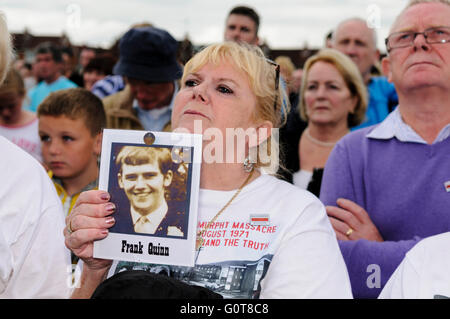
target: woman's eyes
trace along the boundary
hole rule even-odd
[[[232,94],[233,92],[232,90],[225,86],[221,85],[219,85],[217,89],[220,92],[226,94]]]
[[[333,84],[326,84],[326,88],[329,89],[338,90],[340,89],[337,85]],[[318,89],[318,85],[314,84],[311,84],[306,87],[307,90],[314,90]]]
[[[190,87],[196,86],[197,85],[196,81],[192,80],[186,80],[185,82],[185,86]]]
[[[221,93],[226,94],[230,94],[234,93],[233,90],[226,86],[221,84],[218,84],[216,90],[219,91]],[[184,84],[186,87],[194,87],[200,84],[199,83],[197,80],[191,79],[189,79],[185,81]]]

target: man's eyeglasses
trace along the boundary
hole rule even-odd
[[[421,34],[424,36],[426,43],[431,44],[442,43],[446,43],[450,42],[450,27],[436,27],[427,29],[423,32],[413,32],[415,31],[398,32],[394,33],[385,39],[386,48],[389,53],[392,49],[401,48],[412,46],[416,37]]]
[[[275,66],[276,75],[275,78],[275,89],[276,93],[273,107],[276,112],[277,103],[278,99],[278,94],[280,75],[280,65],[273,61],[269,59],[266,59],[266,61],[270,64]]]

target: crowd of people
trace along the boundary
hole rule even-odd
[[[299,67],[286,56],[272,58],[259,47],[260,15],[252,8],[242,5],[231,9],[226,18],[223,38],[185,59],[180,59],[178,42],[165,30],[147,23],[132,26],[120,39],[118,57],[85,49],[79,56],[79,68],[64,68],[73,63],[73,53],[46,42],[36,47],[33,67],[20,60],[13,61],[13,49],[4,16],[0,16],[0,140],[3,187],[0,193],[0,298],[131,298],[124,290],[115,288],[114,280],[149,298],[174,297],[174,290],[142,291],[146,281],[163,281],[135,272],[119,273],[116,261],[94,258],[94,242],[106,238],[119,217],[131,214],[129,232],[185,237],[185,227],[169,217],[174,206],[180,215],[183,210],[168,199],[166,187],[176,182],[177,166],[165,165],[167,149],[124,147],[118,155],[118,184],[129,200],[128,209],[117,208],[108,192],[97,189],[103,128],[134,130],[203,133],[212,128],[221,132],[222,160],[201,162],[197,225],[207,225],[197,231],[196,272],[204,265],[224,265],[241,267],[262,266],[250,285],[243,276],[235,287],[240,293],[231,296],[221,285],[209,285],[205,298],[238,296],[248,298],[450,298],[449,256],[450,234],[450,66],[450,0],[411,0],[396,18],[385,41],[387,54],[382,60],[375,31],[362,18],[343,19],[328,36],[326,45]],[[254,211],[266,214],[274,231],[265,233],[249,231],[246,239],[265,244],[259,251],[235,245],[204,246],[205,236],[211,223],[246,223]],[[250,129],[255,138],[246,139],[243,146],[227,143],[227,129]],[[192,282],[169,277],[169,284],[193,298],[200,296]],[[266,148],[275,149],[267,162],[255,154]],[[235,161],[224,160],[231,154],[236,154]],[[79,267],[83,270],[77,276],[73,269]]]

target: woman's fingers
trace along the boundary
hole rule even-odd
[[[83,258],[92,258],[92,249],[94,241],[104,239],[108,234],[108,229],[81,229],[71,234],[65,236],[65,240],[66,246],[80,257]]]
[[[110,196],[108,192],[100,190],[89,190],[91,191],[86,191],[81,193],[78,198],[74,206],[74,210],[77,206],[84,204],[99,204],[106,203],[110,200]]]
[[[69,229],[72,233],[82,229],[107,229],[113,226],[115,222],[114,216],[98,217],[91,217],[86,215],[76,214],[78,215],[71,216],[68,220],[66,230],[69,231]]]

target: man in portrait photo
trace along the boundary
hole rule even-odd
[[[119,189],[122,190],[129,202],[129,206],[119,202],[116,214],[116,224],[111,230],[111,232],[147,234],[158,236],[164,236],[185,237],[187,225],[185,215],[184,201],[170,200],[170,187],[175,185],[174,179],[177,175],[177,165],[172,159],[171,148],[147,146],[123,146],[117,154],[115,162],[117,170],[117,181]]]

